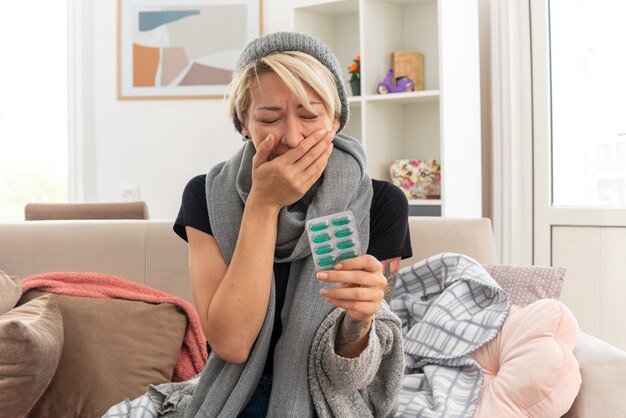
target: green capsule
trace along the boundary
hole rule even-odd
[[[335,231],[335,236],[338,238],[342,238],[350,236],[353,234],[353,231],[351,227],[343,227],[345,228],[340,228],[336,230]]]
[[[328,220],[324,220],[312,223],[311,223],[310,227],[311,231],[316,232],[323,230],[327,228],[328,228],[329,224]]]
[[[330,242],[329,244],[324,244],[316,247],[315,250],[316,254],[321,255],[326,254],[332,251],[333,250],[333,246]]]
[[[331,265],[335,262],[336,258],[335,255],[331,254],[329,255],[328,255],[321,257],[318,258],[318,265],[322,267]]]
[[[347,240],[341,241],[337,243],[337,248],[341,250],[348,249],[354,247],[356,243],[355,242],[353,239],[349,239]]]
[[[339,260],[345,260],[356,257],[357,255],[357,253],[355,249],[347,251],[340,253],[339,258]]]
[[[320,233],[313,235],[313,242],[317,244],[318,243],[322,243],[330,240],[331,238],[331,236],[329,232],[322,232],[324,233]]]
[[[347,215],[342,215],[344,216],[337,217],[332,219],[332,224],[335,226],[340,226],[347,225],[349,222],[350,224],[350,217]]]

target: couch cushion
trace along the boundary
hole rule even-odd
[[[0,316],[0,415],[14,418],[23,417],[35,404],[51,381],[58,365],[61,354],[63,342],[63,324],[60,311],[52,297],[46,295],[33,300]]]
[[[566,271],[563,267],[528,266],[522,265],[484,265],[487,272],[511,295],[513,304],[523,307],[538,300],[549,298],[558,300],[560,296]]]
[[[31,416],[43,418],[50,417],[101,417],[110,407],[126,398],[132,399],[146,392],[148,385],[162,383],[170,381],[179,355],[186,326],[186,316],[173,304],[151,304],[135,301],[88,298],[60,295],[54,295],[62,315],[65,332],[65,341],[58,369],[48,388],[33,409]],[[24,294],[21,303],[43,293],[32,289]]]
[[[573,315],[566,306],[555,300],[545,299],[533,303],[523,308],[513,306],[498,336],[470,355],[483,367],[485,379],[474,418],[509,417],[523,417],[546,418],[559,417],[566,413],[574,401],[581,385],[581,376],[578,363],[574,357],[573,350],[579,335],[578,325]]]
[[[22,294],[21,286],[17,277],[10,276],[0,269],[0,315],[4,314],[15,307]]]

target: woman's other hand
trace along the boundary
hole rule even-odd
[[[339,287],[324,287],[320,292],[332,305],[345,309],[353,320],[361,321],[369,323],[379,308],[384,297],[387,280],[383,274],[383,264],[374,257],[368,254],[346,260],[336,265],[334,269],[317,273],[318,280],[325,283],[337,283]]]
[[[257,147],[257,151],[253,159],[251,196],[253,195],[256,201],[271,205],[279,209],[292,204],[299,200],[321,176],[326,166],[332,150],[332,141],[334,137],[334,132],[323,129],[315,132],[303,140],[295,147],[271,159],[270,156],[277,142],[273,135],[269,134]]]
[[[332,270],[317,273],[317,279],[324,283],[337,283],[339,287],[325,287],[320,290],[321,295],[325,297],[330,304],[345,309],[346,313],[335,343],[336,354],[349,358],[357,357],[366,346],[372,319],[380,307],[380,303],[384,299],[387,280],[383,274],[383,264],[371,255],[364,255],[343,261]]]

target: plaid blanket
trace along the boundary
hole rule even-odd
[[[482,267],[479,263],[467,256],[451,253],[443,253],[431,257],[401,270],[391,306],[392,310],[402,319],[405,360],[405,373],[396,417],[471,417],[475,411],[483,382],[483,373],[479,365],[468,354],[489,341],[497,335],[510,310],[511,298]]]

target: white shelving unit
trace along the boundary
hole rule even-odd
[[[481,176],[480,91],[477,0],[363,0],[307,1],[298,2],[294,8],[294,30],[314,35],[329,45],[337,56],[342,66],[347,89],[350,95],[348,67],[357,54],[361,54],[361,96],[348,98],[352,117],[344,132],[361,140],[368,158],[368,172],[374,178],[389,180],[389,162],[394,159],[436,159],[441,162],[442,172],[441,200],[410,201],[411,215],[439,215],[451,217],[480,217],[482,213]],[[377,84],[384,79],[389,68],[391,52],[401,50],[422,52],[424,61],[424,91],[379,95],[376,91]]]

